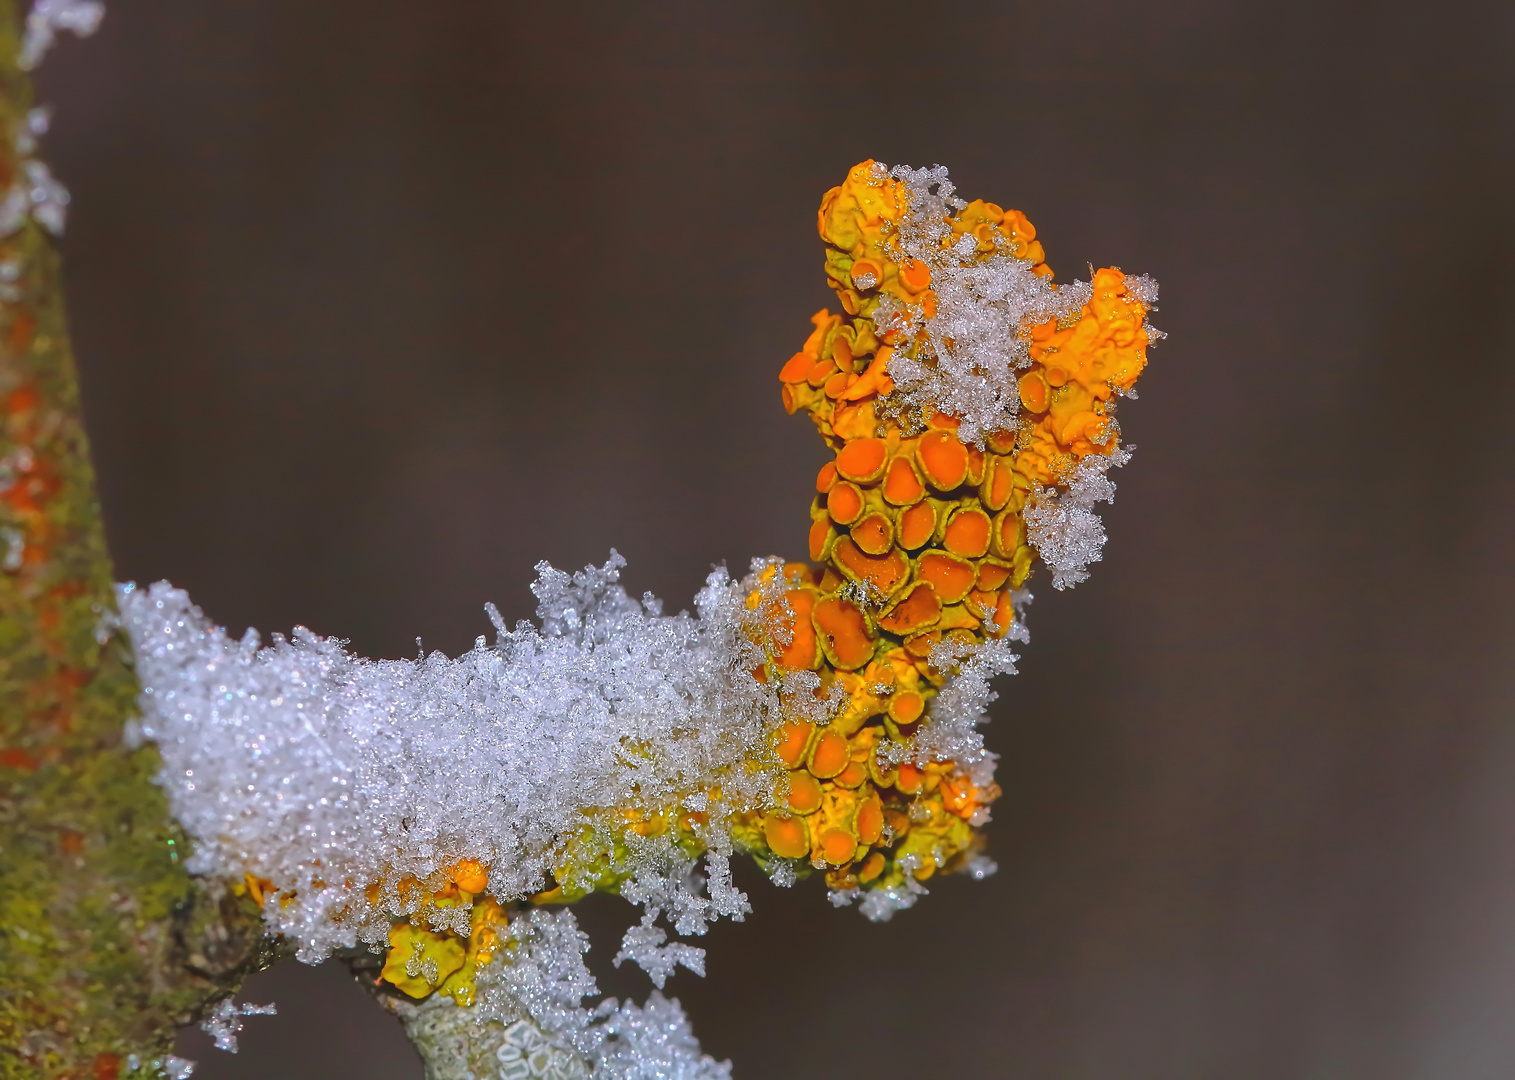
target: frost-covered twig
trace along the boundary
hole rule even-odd
[[[50,196],[38,163],[29,159],[45,114],[32,109],[29,81],[17,67],[17,13],[10,0],[0,0],[0,28],[11,44],[0,55],[0,175],[16,178],[25,213],[10,198],[0,214],[0,456],[0,627],[0,807],[5,808],[0,876],[5,946],[0,952],[0,1074],[31,1077],[184,1077],[191,1065],[171,1054],[176,1023],[234,990],[244,975],[268,959],[257,909],[229,894],[222,883],[192,880],[179,857],[187,842],[151,779],[160,762],[151,747],[128,752],[121,744],[122,725],[134,712],[137,685],[129,663],[129,644],[111,625],[112,579],[82,421],[55,251],[45,231]]]

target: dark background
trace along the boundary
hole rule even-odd
[[[961,190],[1027,212],[1062,280],[1111,263],[1161,280],[1163,342],[1122,420],[1139,453],[1120,477],[1107,560],[1071,594],[1040,585],[1021,675],[1006,684],[989,734],[1005,792],[990,830],[997,878],[934,882],[930,899],[883,927],[829,907],[817,881],[784,893],[747,873],[756,915],[709,935],[711,977],[673,980],[708,1049],[749,1078],[885,1075],[1101,1078],[1506,1078],[1515,1074],[1515,733],[1512,729],[1512,451],[1512,10],[1508,4],[1282,3],[509,3],[502,0],[115,0],[97,37],[60,44],[39,80],[58,117],[45,150],[76,198],[65,249],[72,316],[111,543],[121,578],[174,580],[234,631],[305,624],[378,656],[413,655],[415,636],[455,654],[488,628],[483,601],[525,618],[533,562],[578,567],[616,547],[631,560],[626,583],[685,606],[712,563],[804,550],[808,491],[824,452],[808,423],[779,407],[776,373],[827,301],[813,221],[820,195],[860,159],[949,164]],[[247,998],[279,1001],[278,1019],[250,1019],[237,1059],[185,1035],[203,1077],[420,1077],[399,1032],[338,969],[287,966],[254,979]],[[643,995],[645,978],[607,968],[627,905],[609,898],[585,906],[607,986]]]

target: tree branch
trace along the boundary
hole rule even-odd
[[[0,242],[0,627],[0,1076],[110,1080],[115,1077],[160,1075],[177,1026],[192,1020],[269,958],[256,905],[219,886],[197,881],[182,869],[187,840],[171,819],[162,793],[151,781],[160,764],[156,748],[126,749],[122,724],[135,713],[136,684],[128,643],[113,627],[112,569],[106,549],[65,321],[57,254],[31,213]],[[33,187],[16,142],[26,131],[32,88],[18,66],[18,13],[12,0],[0,0],[0,194]]]

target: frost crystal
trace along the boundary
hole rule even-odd
[[[122,622],[136,649],[143,718],[127,730],[128,743],[156,740],[164,761],[158,780],[196,844],[187,868],[210,877],[276,882],[263,898],[265,922],[298,943],[300,959],[315,962],[336,948],[384,942],[394,919],[415,914],[419,900],[396,887],[407,876],[434,883],[464,858],[491,867],[488,890],[505,904],[545,889],[571,844],[624,875],[620,894],[645,910],[615,959],[639,962],[660,988],[677,964],[703,974],[704,950],[669,939],[660,918],[680,934],[700,934],[717,917],[741,918],[750,906],[731,880],[729,821],[737,813],[770,806],[779,771],[766,739],[779,714],[778,692],[750,676],[762,657],[746,599],[767,562],[740,584],[718,569],[695,600],[696,614],[663,615],[655,599],[632,600],[619,584],[620,556],[570,576],[541,563],[535,586],[540,624],[508,628],[491,605],[498,640],[452,660],[438,653],[407,661],[369,661],[301,628],[263,648],[254,630],[235,641],[168,584],[117,588]],[[535,909],[512,918],[504,960],[479,969],[473,1021],[531,1022],[499,1048],[501,1076],[719,1079],[730,1069],[700,1054],[680,1007],[655,993],[645,1006],[582,1003],[599,991],[581,959],[589,944],[571,913]],[[628,812],[651,815],[680,806],[703,807],[704,869],[666,834],[644,837],[621,828]],[[219,1002],[203,1025],[222,1048],[234,1051],[242,1017],[273,1009]],[[416,953],[406,973],[436,983],[436,960]],[[427,911],[432,925],[456,915],[455,934],[468,934],[467,909]]]
[[[1042,489],[1037,491],[1023,514],[1030,541],[1054,574],[1053,583],[1058,590],[1068,588],[1088,579],[1088,565],[1101,560],[1106,536],[1102,522],[1093,509],[1096,503],[1113,501],[1117,485],[1106,475],[1111,468],[1126,465],[1135,447],[1124,447],[1109,455],[1091,455],[1079,461],[1066,478],[1066,490]]]
[[[882,331],[893,328],[914,341],[913,348],[895,350],[886,368],[896,387],[880,404],[880,412],[911,427],[937,411],[960,418],[959,438],[981,446],[989,432],[1013,429],[1019,408],[1018,372],[1030,364],[1028,326],[1076,314],[1092,293],[1089,284],[1077,282],[1059,288],[1033,272],[1033,263],[1001,250],[981,260],[974,237],[966,233],[953,245],[947,216],[968,205],[956,197],[946,169],[897,166],[887,174],[907,185],[910,206],[898,225],[898,243],[904,255],[927,264],[938,307],[931,317],[889,295],[882,296],[874,319]]]
[[[200,1025],[201,1029],[214,1038],[216,1048],[234,1054],[238,1052],[238,1035],[244,1027],[243,1017],[258,1015],[277,1015],[277,1006],[272,1003],[264,1005],[246,1004],[236,1005],[231,998],[225,998],[215,1004]]]
[[[137,652],[143,719],[128,737],[156,740],[165,762],[159,776],[175,815],[195,839],[190,871],[237,881],[248,875],[277,883],[263,905],[269,927],[298,941],[301,959],[317,961],[335,948],[384,941],[393,918],[411,915],[419,902],[394,886],[405,876],[436,881],[462,858],[490,866],[489,892],[504,903],[544,890],[570,842],[600,851],[632,876],[622,893],[683,933],[700,933],[709,920],[746,911],[745,897],[730,885],[725,819],[771,803],[777,771],[737,766],[773,760],[764,736],[777,719],[778,695],[748,674],[762,659],[744,628],[746,585],[716,570],[695,600],[697,615],[662,616],[654,601],[634,602],[617,582],[624,562],[615,553],[604,567],[567,575],[542,563],[536,585],[541,629],[524,622],[458,658],[367,661],[301,627],[263,648],[255,630],[235,641],[167,583],[117,589],[121,615]],[[616,849],[626,811],[653,814],[703,795],[710,811],[706,883],[693,873],[692,860],[665,840]],[[652,959],[650,934],[628,940],[627,956]],[[366,898],[364,885],[383,882],[382,896]],[[689,962],[694,954],[674,950],[673,961]]]
[[[705,975],[705,950],[679,942],[667,944],[667,932],[653,924],[657,913],[645,915],[640,924],[627,930],[623,938],[622,945],[613,962],[618,968],[624,960],[632,960],[646,972],[656,987],[661,989],[677,966],[683,966],[701,976]]]
[[[25,535],[19,530],[6,526],[0,528],[0,542],[4,543],[5,548],[4,555],[0,557],[0,568],[7,572],[18,572],[22,566],[25,552]]]
[[[81,37],[93,35],[104,15],[104,4],[98,0],[36,0],[26,20],[24,37],[17,64],[24,70],[34,70],[54,42],[59,31],[69,31]]]
[[[507,1025],[506,1040],[498,1052],[503,1077],[547,1076],[556,1060],[558,1073],[569,1078],[587,1061],[596,1080],[728,1080],[731,1066],[703,1055],[679,1004],[654,990],[644,1006],[607,999],[590,1009],[582,1001],[600,993],[582,958],[589,945],[572,912],[536,909],[510,924],[515,943],[508,964],[491,964],[479,970],[479,1001],[472,1011],[477,1025],[497,1020]],[[530,1023],[518,1018],[524,1008]]]
[[[934,760],[953,760],[970,775],[975,784],[986,785],[992,781],[994,755],[984,749],[983,736],[976,728],[985,718],[987,708],[999,695],[990,688],[989,680],[1000,674],[1015,674],[1018,657],[1011,649],[1009,637],[973,645],[956,647],[948,639],[933,649],[932,664],[940,670],[956,670],[931,703],[929,720],[913,738],[905,743],[903,756],[922,763]],[[1029,601],[1031,596],[1023,591],[1013,598],[1019,605]],[[1018,621],[1021,641],[1027,636]]]
[[[48,166],[38,160],[25,162],[25,171],[28,183],[26,194],[30,203],[32,216],[46,230],[56,236],[63,235],[66,222],[67,207],[70,200],[69,192],[51,173]]]
[[[585,1058],[592,1057],[605,1038],[594,1014],[583,1006],[583,998],[598,995],[598,986],[582,960],[590,945],[571,911],[551,912],[537,908],[512,921],[510,931],[514,944],[508,963],[487,965],[478,975],[479,1003],[475,1006],[476,1020],[480,1025],[493,1018],[507,1021],[524,1008],[534,1023],[557,1044]]]
[[[596,1063],[595,1076],[604,1080],[730,1080],[732,1067],[730,1060],[718,1062],[702,1052],[685,1014],[676,1000],[670,1000],[654,990],[643,1007],[627,1001],[608,1014],[601,1025],[608,1036]]]
[[[0,237],[9,236],[23,226],[28,216],[32,217],[44,228],[55,236],[61,236],[64,230],[70,197],[65,187],[54,177],[46,164],[32,157],[36,150],[36,139],[48,130],[51,115],[46,108],[39,107],[28,111],[26,124],[16,136],[15,145],[24,178],[17,178],[0,202]],[[19,272],[19,267],[10,276],[12,280]]]
[[[188,1080],[197,1067],[197,1062],[172,1055],[168,1055],[160,1059],[149,1059],[146,1064],[150,1075],[164,1077],[168,1080]],[[127,1055],[123,1063],[123,1075],[131,1075],[143,1067],[143,1062],[139,1055],[133,1053]]]
[[[896,912],[912,908],[920,897],[928,894],[928,890],[916,880],[912,872],[920,865],[914,856],[907,856],[900,861],[907,870],[902,885],[866,890],[858,908],[865,917],[874,922],[888,922]]]
[[[981,854],[975,854],[968,859],[967,869],[970,876],[975,880],[984,880],[998,872],[998,864],[991,858]]]

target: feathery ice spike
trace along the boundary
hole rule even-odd
[[[598,991],[581,958],[587,944],[571,913],[550,908],[597,891],[616,892],[644,909],[615,959],[638,962],[660,988],[677,964],[703,973],[704,951],[667,935],[701,935],[710,921],[751,910],[731,878],[730,857],[749,854],[781,885],[820,871],[833,899],[878,920],[914,904],[937,872],[992,873],[979,830],[998,791],[980,733],[994,674],[1013,672],[1033,558],[1040,554],[1059,589],[1083,581],[1106,539],[1093,505],[1114,495],[1107,471],[1127,461],[1114,411],[1145,366],[1156,283],[1103,268],[1089,282],[1055,286],[1034,229],[1021,212],[956,198],[945,169],[888,168],[868,160],[823,198],[818,220],[827,277],[842,310],[817,312],[809,338],[780,371],[784,407],[808,413],[836,457],[821,469],[810,509],[809,564],[758,559],[740,582],[715,571],[687,615],[631,599],[619,584],[620,559],[570,575],[540,564],[538,624],[507,626],[489,606],[499,637],[458,658],[368,661],[302,628],[263,647],[255,631],[234,641],[167,583],[117,590],[143,683],[142,720],[127,735],[157,741],[172,809],[196,842],[189,869],[229,881],[260,904],[269,930],[294,940],[304,961],[363,947],[385,955],[380,981],[417,1038],[446,1029],[480,1076],[728,1076],[730,1066],[702,1055],[675,1000],[584,1006]]]

